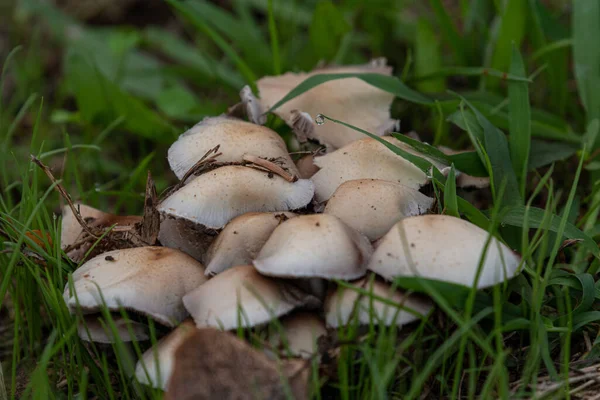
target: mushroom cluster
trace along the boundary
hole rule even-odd
[[[329,330],[351,323],[401,326],[427,316],[434,304],[425,296],[398,290],[393,281],[408,277],[419,277],[484,288],[510,279],[518,272],[520,257],[486,231],[460,218],[429,213],[435,201],[418,190],[429,182],[427,175],[378,141],[336,124],[316,125],[311,116],[320,111],[384,136],[394,125],[389,112],[392,96],[353,77],[330,81],[300,95],[275,111],[296,133],[300,140],[313,140],[326,147],[326,154],[303,157],[295,164],[279,134],[264,125],[263,113],[307,77],[315,73],[366,72],[390,74],[392,70],[379,60],[368,65],[314,71],[309,74],[290,74],[258,80],[259,100],[246,88],[241,92],[242,102],[231,111],[244,110],[251,123],[230,115],[208,117],[181,135],[168,151],[168,162],[180,182],[155,207],[161,216],[157,242],[98,253],[76,270],[63,294],[70,312],[82,314],[79,333],[83,339],[105,343],[120,340],[148,340],[147,317],[166,329],[175,328],[142,356],[134,374],[140,382],[175,393],[187,393],[182,379],[174,377],[171,371],[200,363],[194,343],[203,343],[216,332],[278,324],[265,343],[266,355],[232,339],[223,339],[228,350],[247,353],[259,371],[275,370],[272,357],[310,358],[316,353],[317,339]],[[61,245],[73,260],[82,260],[88,248],[71,249],[84,232],[69,209],[63,215]],[[118,217],[81,205],[78,211],[86,222],[101,226],[129,226],[140,222],[142,217]],[[107,333],[100,314],[104,307],[113,312],[125,309],[133,316],[130,321],[115,313],[115,329]],[[416,151],[391,136],[383,139],[410,152]],[[289,364],[297,372],[299,364]]]

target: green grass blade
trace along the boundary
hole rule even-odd
[[[417,30],[414,53],[415,55],[414,66],[417,77],[430,75],[441,68],[441,52],[438,40],[432,27],[426,19],[421,18],[417,25]],[[443,92],[445,89],[445,80],[440,76],[431,79],[421,80],[417,83],[417,88],[423,92]]]
[[[600,38],[600,2],[596,1],[582,0],[573,0],[573,7],[572,21],[573,31],[573,51],[575,75],[580,98],[587,112],[588,121],[595,119],[600,119],[600,51],[598,50],[597,41],[590,38]]]
[[[531,141],[531,115],[529,97],[529,89],[527,83],[511,82],[508,89],[509,93],[510,137],[510,151],[511,159],[516,178],[519,183],[521,198],[524,198],[527,179],[528,163]],[[510,70],[512,74],[526,76],[525,67],[520,53],[515,46],[513,50]]]
[[[429,74],[417,76],[410,81],[420,82],[419,81],[432,79],[437,77],[454,76],[464,76],[493,77],[498,78],[504,81],[513,82],[513,81],[520,82],[532,82],[532,79],[495,69],[484,67],[442,67],[441,69],[435,70]]]
[[[527,13],[527,2],[524,0],[509,0],[504,3],[504,9],[501,18],[501,24],[497,40],[495,44],[491,64],[492,68],[500,70],[508,70],[510,63],[513,43],[519,48],[524,36],[525,30],[525,25]]]
[[[446,181],[444,192],[444,204],[445,214],[453,216],[460,218],[457,201],[456,188],[455,170],[454,165],[452,165]]]
[[[445,40],[452,49],[454,53],[455,62],[459,65],[462,65],[466,63],[465,54],[465,50],[463,40],[444,5],[441,0],[430,0],[429,2],[435,14],[438,23],[436,24],[441,31]]]
[[[271,49],[273,61],[273,71],[275,75],[279,75],[282,73],[280,56],[279,51],[279,41],[276,23],[273,8],[273,0],[268,0],[268,12],[269,30],[271,42]]]

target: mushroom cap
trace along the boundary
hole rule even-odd
[[[84,317],[84,322],[79,322],[77,328],[79,336],[82,340],[108,344],[117,342],[108,323],[103,324],[99,321],[103,318],[99,315],[90,315]],[[141,323],[131,320],[127,320],[121,316],[113,315],[112,318],[120,341],[124,342],[148,340],[149,339],[147,326]],[[130,336],[129,327],[131,328],[134,337]]]
[[[281,400],[291,398],[299,400],[308,399],[310,388],[309,384],[310,370],[305,361],[295,359],[291,360],[271,360],[264,354],[233,334],[219,331],[213,328],[198,329],[183,341],[175,352],[173,371],[169,380],[165,400],[232,399],[264,399]]]
[[[270,174],[253,168],[242,166],[224,166],[197,177],[165,199],[158,207],[158,211],[177,217],[184,218],[209,228],[220,229],[233,218],[248,212],[262,212],[285,211],[301,208],[307,205],[312,199],[314,192],[313,183],[309,180],[301,179],[291,183],[277,175]]]
[[[264,159],[277,159],[279,165],[294,175],[298,174],[296,167],[288,154],[285,142],[276,132],[266,127],[247,122],[236,118],[222,116],[206,118],[181,135],[175,143],[168,149],[168,160],[171,168],[178,178],[182,179],[186,172],[209,151],[218,145],[221,154],[217,159],[217,164],[242,164],[244,154],[251,154]]]
[[[394,97],[393,95],[366,83],[359,78],[345,78],[326,82],[315,87],[289,101],[276,109],[274,113],[283,119],[288,125],[293,126],[294,115],[300,112],[307,113],[314,118],[319,113],[330,116],[379,135],[383,135],[393,122],[390,118],[390,107]],[[374,73],[391,76],[392,68],[385,65],[371,63],[366,65],[362,65],[316,69],[308,73],[289,73],[279,76],[270,76],[264,77],[256,82],[259,92],[260,102],[264,111],[268,110],[298,85],[308,78],[317,74],[356,73]],[[305,121],[310,123],[299,135],[301,141],[306,138],[314,139],[325,145],[330,149],[340,148],[353,141],[364,137],[361,133],[339,124],[330,123],[319,126],[312,119]]]
[[[135,374],[136,378],[140,383],[164,390],[167,390],[167,384],[172,374],[175,352],[184,340],[197,331],[197,329],[191,320],[185,320],[179,326],[166,336],[158,341],[156,345],[150,348],[143,354],[141,359],[136,363]]]
[[[425,315],[432,309],[433,305],[431,301],[423,297],[414,295],[407,296],[405,292],[398,290],[392,290],[392,286],[374,279],[370,282],[369,278],[364,278],[351,284],[356,287],[368,291],[372,296],[362,295],[358,291],[343,287],[334,288],[329,291],[325,301],[325,314],[327,325],[334,328],[346,325],[355,315],[360,324],[367,325],[371,322],[388,326],[395,324],[399,326],[409,323],[420,318],[418,314]],[[399,305],[398,308],[376,298],[375,296],[386,299]]]
[[[325,335],[327,332],[324,321],[315,313],[309,312],[295,312],[281,319],[281,323],[284,337],[282,338],[278,330],[268,338],[272,346],[278,346],[282,349],[287,349],[284,345],[284,339],[290,354],[295,357],[309,358],[318,351],[317,344],[318,337]]]
[[[229,330],[241,326],[250,327],[262,324],[287,313],[295,308],[297,304],[286,297],[284,283],[272,280],[259,274],[253,266],[237,266],[228,269],[209,280],[205,283],[183,297],[183,303],[195,322],[198,328],[207,327],[215,327]]]
[[[373,179],[356,180],[346,181],[339,186],[327,203],[324,213],[336,216],[349,226],[365,235],[372,241],[376,240],[388,232],[393,225],[402,218],[422,214],[428,211],[433,204],[434,199],[426,196],[418,191],[395,182]]]
[[[75,313],[78,299],[81,309],[86,313],[98,312],[103,306],[103,298],[108,310],[117,310],[121,307],[138,312],[151,317],[166,326],[174,326],[188,315],[182,304],[183,295],[205,282],[204,267],[191,257],[177,250],[163,247],[140,247],[107,252],[93,258],[76,270],[72,275],[73,283],[77,298],[70,292],[69,283],[65,287],[64,298],[71,313]],[[101,296],[97,289],[101,290]]]
[[[191,256],[198,261],[202,261],[208,248],[217,236],[218,231],[213,229],[209,229],[186,219],[164,215],[160,225],[158,239],[163,246],[171,248],[177,249]]]
[[[308,154],[299,159],[296,163],[297,168],[299,172],[299,176],[304,179],[310,179],[319,169],[314,163],[314,154]]]
[[[279,224],[288,219],[296,216],[296,214],[288,212],[275,212],[271,213],[246,213],[231,220],[219,234],[206,253],[205,257],[206,271],[206,275],[215,275],[233,266],[250,264],[256,256],[273,231]]]
[[[404,219],[398,222],[379,242],[369,264],[369,269],[388,280],[400,277],[420,277],[464,285],[472,287],[482,253],[488,237],[488,232],[467,221],[447,215],[424,215]],[[477,288],[489,287],[511,278],[517,274],[520,261],[520,256],[493,237],[489,245],[478,282]]]
[[[261,274],[280,277],[292,278],[356,279],[366,274],[366,267],[373,250],[368,239],[342,222],[335,216],[324,214],[298,216],[283,223],[276,228],[259,253],[253,264]]]
[[[396,182],[417,190],[428,181],[427,175],[412,163],[388,149],[381,143],[374,139],[367,137],[353,142],[334,152],[315,158],[314,163],[321,169],[311,178],[315,185],[315,196],[317,201],[322,202],[328,200],[339,186],[346,181],[358,179],[378,179]],[[412,148],[392,137],[383,137],[383,139],[410,153],[417,154]]]

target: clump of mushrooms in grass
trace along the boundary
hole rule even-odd
[[[396,284],[404,278],[424,278],[484,288],[506,281],[519,273],[520,257],[488,232],[462,219],[430,213],[436,201],[419,190],[429,183],[429,176],[410,162],[391,151],[379,140],[425,158],[410,146],[387,134],[395,125],[388,112],[393,96],[356,78],[346,77],[318,85],[274,110],[294,131],[300,140],[314,140],[326,147],[326,154],[309,154],[295,163],[278,133],[264,126],[264,113],[306,78],[321,73],[373,73],[390,75],[392,70],[379,60],[367,65],[316,70],[307,74],[290,74],[258,80],[258,98],[247,88],[242,89],[242,102],[230,110],[230,115],[206,118],[181,135],[168,151],[168,162],[180,182],[158,201],[150,178],[143,217],[119,217],[82,205],[70,204],[63,214],[61,246],[74,261],[88,260],[74,272],[63,293],[70,313],[83,315],[78,332],[83,340],[99,342],[147,340],[149,318],[168,333],[144,353],[134,370],[137,381],[165,390],[170,398],[207,398],[221,392],[233,397],[249,382],[259,383],[259,393],[275,399],[283,396],[282,378],[287,379],[298,398],[306,398],[308,381],[307,362],[318,356],[318,340],[347,324],[401,326],[427,317],[435,305],[426,296],[398,289]],[[108,228],[129,233],[125,245],[90,253],[91,241],[86,239],[82,248],[72,246],[86,236],[110,233]],[[268,334],[263,353],[226,332],[248,327]],[[318,112],[330,113],[377,135],[367,138],[343,125],[315,123],[312,116]],[[114,330],[108,331],[100,313],[106,309],[115,315]],[[206,371],[218,364],[223,375],[216,380],[205,377]],[[116,313],[124,309],[132,316],[129,320]],[[428,160],[439,170],[448,166]],[[247,115],[250,123],[233,116]]]

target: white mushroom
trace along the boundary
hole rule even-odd
[[[104,319],[99,315],[84,316],[84,320],[78,323],[77,331],[79,336],[82,340],[108,344],[116,342],[111,326],[106,322],[100,322]],[[148,329],[146,325],[131,320],[127,320],[120,316],[114,314],[113,320],[119,340],[123,342],[148,340]]]
[[[206,118],[181,135],[175,143],[168,150],[168,160],[171,168],[180,180],[207,152],[219,145],[220,154],[216,160],[216,165],[240,164],[245,162],[244,156],[248,154],[275,162],[290,173],[297,176],[298,172],[295,165],[289,155],[284,141],[276,132],[266,127],[243,121],[236,118],[220,116]]]
[[[390,117],[390,106],[393,100],[393,95],[366,83],[359,78],[345,78],[326,82],[315,87],[277,108],[274,113],[280,117],[289,125],[293,127],[300,140],[313,139],[327,146],[328,149],[336,149],[363,137],[361,133],[338,124],[317,125],[313,119],[319,112],[379,135],[386,134],[395,122]],[[379,61],[364,65],[325,68],[313,70],[309,73],[287,73],[283,75],[264,77],[256,82],[263,111],[267,111],[294,88],[308,78],[318,74],[363,73],[373,73],[391,76],[392,68]]]
[[[160,340],[157,344],[146,351],[136,365],[135,372],[136,379],[141,383],[167,391],[167,384],[171,376],[174,360],[175,352],[179,346],[189,336],[197,331],[197,329],[191,320],[184,320],[176,329]]]
[[[289,182],[279,176],[252,168],[243,166],[225,166],[203,174],[197,177],[165,199],[157,208],[161,212],[176,217],[184,218],[209,228],[220,229],[233,218],[248,212],[262,212],[285,211],[302,208],[311,201],[314,191],[314,187],[311,181],[301,179],[294,182]]]
[[[404,219],[398,222],[379,242],[369,264],[369,269],[388,280],[400,277],[420,277],[464,285],[471,287],[477,274],[479,264],[488,236],[486,231],[467,221],[446,215],[423,215]],[[514,277],[518,272],[520,257],[494,237],[488,247],[476,288],[485,288]]]
[[[374,179],[349,180],[339,186],[327,203],[324,213],[334,215],[351,227],[365,235],[372,241],[376,240],[388,232],[393,225],[403,218],[422,214],[428,211],[433,203],[433,199],[424,195],[418,191],[395,182]]]
[[[401,326],[416,320],[429,312],[433,306],[431,301],[423,297],[414,295],[408,296],[400,290],[392,290],[391,286],[373,279],[364,278],[351,284],[351,285],[368,293],[364,294],[350,288],[340,287],[330,290],[325,301],[325,307],[326,321],[328,326],[335,328],[346,325],[356,317],[360,325],[374,324],[395,325]]]
[[[231,220],[219,234],[206,253],[204,261],[206,265],[206,274],[215,275],[233,266],[250,264],[256,256],[273,231],[279,224],[288,219],[296,216],[296,214],[285,212],[275,213],[246,213]]]
[[[250,327],[262,324],[287,313],[299,305],[286,296],[284,283],[269,279],[261,275],[251,266],[236,266],[224,271],[186,295],[183,299],[184,304],[194,320],[198,328],[207,327],[216,327],[226,330],[233,329],[239,326]]]
[[[277,331],[269,336],[269,343],[283,352],[283,354],[289,354],[284,350],[287,350],[291,356],[305,358],[307,359],[317,352],[317,339],[327,333],[324,321],[315,313],[307,312],[295,312],[281,319],[282,335]]]
[[[265,275],[290,278],[356,279],[364,275],[366,271],[366,266],[373,250],[367,238],[345,224],[334,216],[325,214],[299,216],[284,222],[275,229],[253,263],[259,272]]]
[[[121,307],[149,316],[165,326],[174,326],[188,315],[181,300],[184,295],[206,281],[203,266],[191,257],[179,251],[163,247],[140,247],[107,252],[95,257],[87,262],[74,272],[72,276],[74,293],[70,290],[69,284],[65,286],[64,298],[71,313],[75,313],[78,303],[84,313],[94,313],[100,311],[103,306],[103,299],[108,310],[117,310]]]
[[[412,188],[417,189],[428,182],[428,176],[413,164],[401,156],[397,155],[377,140],[370,138],[364,138],[355,141],[336,151],[319,157],[315,157],[315,164],[321,169],[311,178],[315,185],[315,196],[317,201],[322,202],[328,200],[339,186],[346,181],[358,179],[378,179],[396,182]],[[412,148],[392,137],[382,137],[388,142],[410,153],[417,154]],[[421,158],[427,158],[420,154]]]

